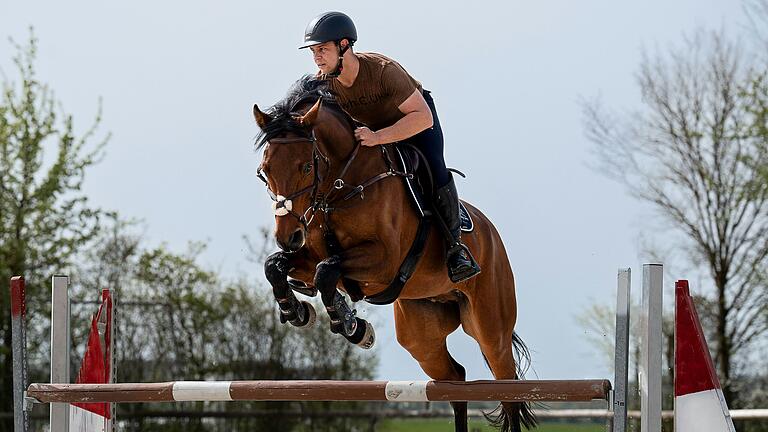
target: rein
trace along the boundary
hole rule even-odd
[[[413,174],[396,170],[387,150],[385,146],[380,146],[382,157],[387,166],[387,170],[369,178],[356,186],[352,186],[346,183],[344,178],[358,154],[362,145],[359,141],[352,151],[340,173],[333,183],[333,188],[321,202],[315,202],[319,209],[327,214],[333,211],[351,208],[360,203],[355,203],[340,207],[331,207],[331,204],[340,201],[347,201],[359,195],[361,200],[365,199],[364,190],[368,187],[379,181],[389,177],[398,176],[409,178],[413,178]],[[335,193],[345,188],[351,188],[352,190],[343,196],[339,196]]]

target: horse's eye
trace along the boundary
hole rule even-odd
[[[311,172],[312,168],[312,163],[310,162],[308,162],[304,164],[301,169],[303,173],[303,174],[307,175]]]

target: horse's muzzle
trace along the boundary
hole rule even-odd
[[[304,246],[305,242],[305,234],[303,228],[298,228],[293,232],[291,233],[287,241],[283,241],[280,237],[276,237],[277,243],[281,250],[285,252],[290,253],[296,252]]]

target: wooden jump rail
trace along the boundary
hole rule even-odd
[[[382,401],[409,402],[436,401],[487,401],[548,402],[608,400],[611,388],[609,380],[522,380],[434,381],[345,381],[310,380],[306,381],[182,381],[159,383],[80,384],[31,384],[26,395],[42,403],[60,402],[71,403],[103,402],[126,403],[185,401]]]

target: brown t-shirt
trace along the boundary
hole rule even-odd
[[[381,54],[379,53],[355,53],[360,63],[358,74],[351,87],[345,87],[336,79],[331,79],[329,87],[342,109],[354,119],[375,131],[390,126],[405,116],[398,108],[416,89],[422,90],[421,84],[407,73],[399,63]]]

